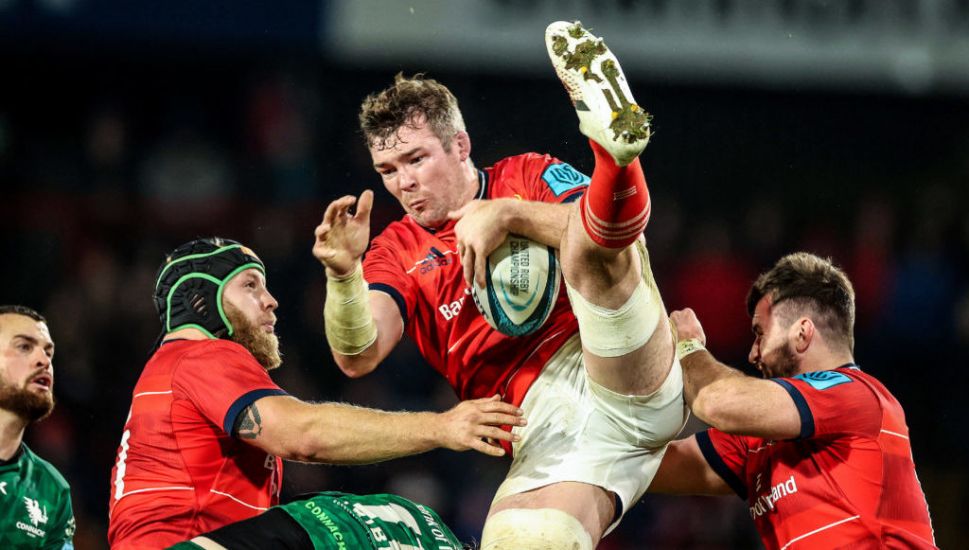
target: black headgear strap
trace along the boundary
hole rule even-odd
[[[156,282],[154,301],[162,326],[162,334],[186,328],[197,328],[212,338],[228,338],[235,332],[223,309],[222,297],[226,284],[237,274],[252,267],[265,273],[265,266],[252,250],[233,240],[218,238],[196,239],[179,247],[169,254],[160,269]]]

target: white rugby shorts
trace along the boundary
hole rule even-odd
[[[514,428],[513,432],[523,437],[513,445],[513,460],[508,475],[497,491],[495,500],[559,482],[580,482],[595,485],[616,493],[622,501],[623,513],[639,500],[654,477],[669,442],[681,431],[689,415],[683,397],[682,368],[675,358],[669,374],[659,389],[647,396],[625,396],[613,393],[590,380],[583,363],[580,339],[577,335],[565,343],[548,362],[525,396],[522,406],[529,425]],[[611,531],[618,523],[618,518],[605,532]]]

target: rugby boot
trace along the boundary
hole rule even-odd
[[[651,135],[650,124],[651,116],[636,103],[617,59],[601,39],[590,33],[577,21],[573,23],[559,21],[551,23],[547,28],[545,36],[547,49],[557,75],[567,90],[578,115],[580,132],[602,146],[614,159],[619,166],[627,166],[645,149]]]

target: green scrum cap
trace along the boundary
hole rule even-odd
[[[186,328],[197,328],[212,338],[226,338],[232,336],[234,329],[223,310],[222,297],[226,284],[237,274],[247,269],[256,268],[265,274],[265,266],[252,250],[233,240],[215,237],[195,240],[180,246],[167,256],[158,273],[154,296],[154,303],[163,327],[163,334]]]

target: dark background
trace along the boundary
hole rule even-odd
[[[28,430],[28,445],[61,469],[72,485],[80,549],[105,547],[109,477],[133,386],[159,328],[150,298],[156,270],[165,252],[197,236],[222,235],[250,244],[267,263],[269,287],[278,299],[284,367],[273,374],[282,387],[304,399],[344,401],[389,409],[445,409],[454,403],[453,394],[406,342],[375,374],[352,382],[337,371],[322,336],[323,272],[311,255],[312,232],[329,200],[370,187],[378,190],[373,234],[402,212],[381,186],[356,129],[356,112],[362,97],[389,84],[396,70],[423,71],[449,85],[460,100],[479,167],[523,151],[549,152],[590,173],[593,160],[565,95],[551,68],[503,73],[409,59],[374,67],[328,54],[320,29],[327,16],[327,2],[275,2],[272,11],[255,2],[218,3],[168,2],[164,8],[108,1],[14,2],[0,3],[0,302],[30,305],[47,315],[57,346],[57,409],[51,418]],[[968,491],[965,393],[969,335],[969,96],[958,88],[907,93],[890,88],[763,86],[688,81],[659,73],[626,72],[638,99],[655,117],[653,140],[643,157],[654,203],[649,239],[654,268],[669,309],[691,306],[699,313],[715,355],[743,369],[751,339],[743,298],[754,277],[787,251],[806,250],[831,257],[848,270],[858,293],[857,362],[884,382],[906,408],[917,469],[929,502],[940,547],[958,548],[969,540],[964,518]],[[477,537],[492,495],[508,465],[468,453],[436,452],[380,465],[354,468],[286,465],[286,495],[322,488],[355,492],[396,492],[432,505],[463,538]],[[645,497],[600,548],[755,548],[759,545],[745,506],[738,498]]]

